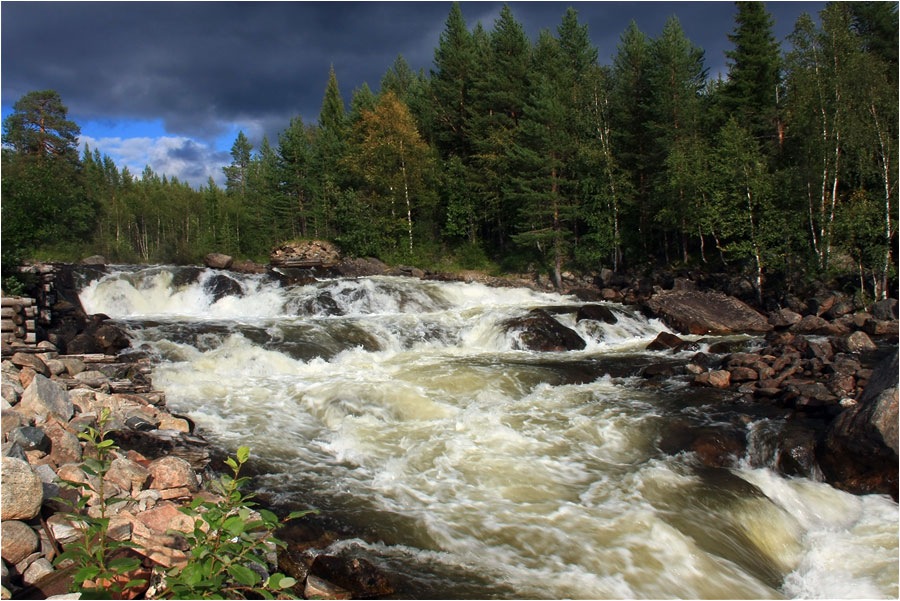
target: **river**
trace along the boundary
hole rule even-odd
[[[79,295],[87,313],[105,313],[125,327],[154,357],[153,385],[166,393],[170,410],[190,416],[206,437],[229,450],[245,444],[270,467],[259,485],[277,500],[305,499],[361,533],[327,550],[365,557],[388,572],[407,575],[401,596],[452,598],[898,598],[898,507],[888,496],[854,496],[807,478],[784,478],[744,457],[729,469],[704,468],[689,452],[670,456],[659,450],[659,439],[676,420],[715,420],[715,402],[676,378],[662,386],[646,386],[639,368],[672,355],[643,350],[666,327],[623,305],[607,304],[617,322],[577,321],[565,308],[583,304],[571,297],[522,289],[388,277],[323,280],[287,287],[268,276],[229,274],[229,294],[222,295],[222,272],[184,268],[112,266],[107,275],[84,282]],[[577,331],[587,344],[583,351],[540,353],[526,350],[503,322],[536,307],[556,308],[558,320]],[[771,431],[765,417],[747,428]]]

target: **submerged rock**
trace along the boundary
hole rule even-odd
[[[376,598],[392,594],[395,589],[384,575],[376,567],[366,560],[361,558],[346,559],[338,556],[322,554],[316,556],[309,570],[310,576],[321,578],[353,594],[353,598]]]

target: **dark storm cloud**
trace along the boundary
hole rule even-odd
[[[365,82],[376,91],[385,72],[401,54],[414,70],[428,71],[452,4],[447,2],[4,2],[0,6],[3,109],[31,90],[53,89],[59,92],[75,122],[127,120],[161,121],[167,133],[178,139],[193,138],[213,147],[214,141],[242,129],[256,145],[265,133],[273,144],[294,115],[314,123],[319,112],[330,66],[334,66],[345,100]],[[512,12],[533,40],[542,29],[555,30],[569,4],[575,7],[598,49],[601,62],[608,63],[616,51],[620,36],[633,18],[649,37],[658,35],[667,18],[675,14],[691,41],[705,50],[710,76],[726,73],[725,51],[731,46],[726,37],[734,30],[734,3],[730,2],[511,2]],[[774,2],[766,5],[776,21],[775,34],[782,41],[801,12],[817,13],[823,2]],[[502,6],[501,2],[464,2],[461,7],[470,30],[478,21],[490,32]]]

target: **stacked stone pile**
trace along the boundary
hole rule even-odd
[[[180,448],[191,452],[154,457],[132,450],[118,452],[104,483],[108,495],[127,499],[114,505],[110,529],[113,536],[140,544],[152,561],[165,567],[185,558],[168,529],[187,529],[186,516],[178,511],[178,505],[198,493],[202,471],[210,459],[204,442],[190,433],[191,423],[165,411],[165,397],[144,383],[128,386],[104,373],[123,369],[112,357],[61,356],[45,341],[33,353],[18,352],[2,362],[2,528],[3,598],[11,598],[12,592],[30,586],[47,593],[65,592],[68,581],[61,585],[52,562],[61,549],[78,538],[80,531],[61,514],[69,509],[56,498],[75,501],[78,495],[92,495],[88,502],[89,512],[98,512],[100,501],[88,486],[78,491],[61,485],[63,480],[88,483],[93,477],[81,469],[81,462],[90,449],[77,435],[89,426],[96,427],[101,410],[109,410],[111,417],[107,427],[116,434],[139,432],[159,442],[149,446],[176,452]],[[136,376],[147,367],[142,365],[130,370]],[[116,388],[129,388],[130,392],[115,392]]]
[[[852,305],[841,306],[831,297],[822,302],[811,302],[805,316],[786,308],[768,314],[769,331],[763,336],[761,348],[750,351],[735,342],[712,343],[706,352],[696,352],[682,369],[673,364],[650,365],[643,371],[646,378],[683,374],[696,386],[732,392],[744,407],[758,412],[767,405],[787,420],[786,435],[781,442],[782,450],[773,467],[789,475],[820,477],[836,486],[855,493],[883,493],[898,498],[897,424],[898,419],[896,350],[898,326],[896,298],[875,303],[871,311],[851,313]],[[718,465],[746,451],[745,433],[715,431],[707,438],[720,440],[672,444],[673,451],[710,445],[709,463]],[[687,341],[673,334],[663,333],[647,347],[652,350],[670,350],[676,352],[699,350],[702,341]],[[696,319],[699,314],[693,309],[678,315],[670,324],[692,324],[681,333],[718,327],[719,319],[707,325]]]

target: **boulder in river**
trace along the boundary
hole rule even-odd
[[[219,273],[212,276],[204,282],[204,291],[212,297],[214,303],[227,296],[243,297],[244,291],[239,282],[224,274]]]
[[[817,448],[818,460],[827,481],[837,487],[857,494],[868,493],[890,494],[896,501],[898,497],[898,354],[896,350],[891,356],[881,362],[876,368],[857,404],[843,411],[831,425]]]
[[[573,330],[565,326],[556,320],[546,311],[542,309],[534,309],[523,316],[509,319],[504,322],[505,327],[510,331],[518,332],[518,343],[525,350],[548,352],[558,351],[581,350],[585,348],[586,342]]]
[[[204,259],[204,264],[208,267],[215,269],[226,269],[230,268],[234,260],[232,256],[220,253],[208,253]]]
[[[736,333],[759,333],[771,331],[773,327],[764,316],[739,299],[715,292],[681,291],[673,290],[654,295],[644,304],[652,316],[659,318],[669,326],[681,333],[698,335],[709,334],[722,335]]]

